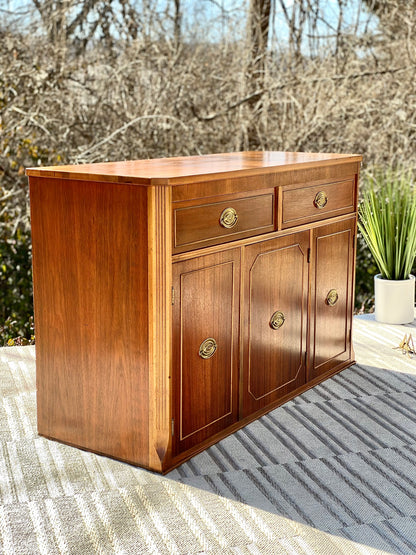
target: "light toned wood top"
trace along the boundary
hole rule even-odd
[[[93,181],[103,181],[125,183],[134,183],[144,185],[176,185],[199,181],[207,181],[227,177],[238,177],[285,171],[327,165],[352,162],[360,163],[363,158],[359,155],[341,154],[281,152],[276,151],[266,152],[248,152],[226,153],[200,156],[178,157],[144,160],[72,165],[53,166],[40,168],[30,168],[26,169],[26,175],[32,176]]]

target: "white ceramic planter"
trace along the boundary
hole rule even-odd
[[[403,324],[413,322],[414,316],[415,294],[415,276],[410,275],[408,280],[390,280],[382,279],[380,273],[374,277],[375,297],[375,321],[392,324]]]

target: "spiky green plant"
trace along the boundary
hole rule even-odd
[[[384,279],[395,280],[407,279],[412,270],[416,255],[416,190],[410,173],[395,173],[391,171],[371,178],[364,189],[359,208],[359,228],[372,254],[381,274]]]

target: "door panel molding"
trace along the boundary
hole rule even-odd
[[[240,264],[239,249],[236,249],[179,263],[173,265],[174,286],[177,297],[174,306],[173,357],[175,372],[173,376],[173,383],[176,430],[174,441],[174,450],[178,453],[191,447],[235,422],[238,416],[238,381]],[[206,351],[200,348],[208,339],[210,344]]]
[[[309,245],[309,232],[305,231],[247,246],[244,255],[246,271],[244,333],[243,362],[243,414],[247,415],[277,400],[305,382],[305,357],[307,328],[308,268],[307,254]],[[272,326],[271,317],[278,313],[276,326]]]

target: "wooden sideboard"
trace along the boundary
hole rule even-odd
[[[222,438],[351,364],[354,359],[351,341],[353,303],[358,179],[361,157],[356,155],[267,152],[245,152],[202,156],[28,169],[31,208],[36,342],[38,429],[39,435],[164,473]]]

